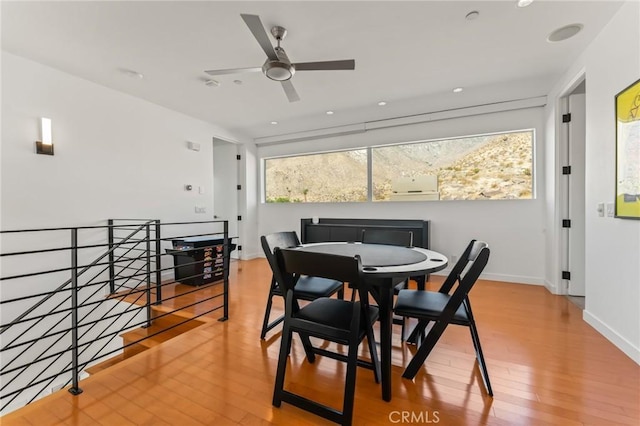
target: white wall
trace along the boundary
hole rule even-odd
[[[614,95],[640,77],[640,4],[636,0],[625,3],[617,14],[559,81],[549,96],[550,101],[546,113],[546,122],[553,125],[547,130],[548,152],[555,150],[554,140],[560,130],[557,124],[559,98],[579,74],[586,73],[586,196],[586,308],[583,313],[584,319],[633,359],[640,364],[640,221],[618,219],[607,217],[602,218],[597,215],[596,205],[601,202],[612,203],[615,199],[615,144]],[[553,228],[557,211],[549,209],[547,213],[548,226]],[[554,274],[553,259],[548,259],[548,274]],[[547,246],[554,246],[553,240]]]
[[[460,254],[471,238],[486,240],[491,246],[492,254],[483,278],[522,283],[543,284],[544,276],[544,155],[543,108],[529,108],[504,112],[493,113],[369,131],[362,133],[294,143],[258,147],[259,158],[281,155],[400,142],[460,136],[501,131],[531,128],[536,129],[535,172],[537,184],[537,198],[532,200],[452,201],[349,203],[269,204],[261,203],[259,207],[258,230],[260,235],[281,230],[300,230],[300,219],[314,216],[327,217],[417,219],[431,220],[431,248],[449,256]]]
[[[223,129],[8,53],[2,52],[2,121],[0,169],[0,230],[30,228],[105,225],[108,218],[152,218],[166,221],[190,221],[209,220],[213,211],[213,183],[212,140],[214,136],[235,139]],[[69,253],[65,251],[39,255],[3,257],[1,261],[2,277],[48,269],[69,267]],[[69,278],[69,271],[1,282],[0,295],[3,300],[53,290]],[[0,238],[4,253],[70,245],[69,230],[55,233],[23,234],[2,234]],[[35,141],[40,139],[39,117],[49,117],[53,120],[54,156],[35,155]],[[1,322],[7,324],[36,300],[28,300],[3,306]],[[79,244],[105,243],[106,230],[84,230]],[[49,325],[28,323],[10,330],[18,335],[27,327],[32,338],[40,335]],[[34,347],[21,356],[21,362],[28,364],[41,352]],[[85,265],[99,255],[93,250],[91,255],[81,253],[80,264]],[[11,385],[15,387],[27,385],[32,369]],[[202,148],[199,152],[187,150],[186,141],[198,142]],[[110,307],[102,303],[93,316],[101,318]],[[28,396],[21,394],[9,409],[22,405]],[[209,214],[195,214],[195,205],[205,206]],[[17,353],[3,353],[3,366]],[[185,192],[184,184],[194,185],[195,191]],[[108,349],[119,348],[122,344],[116,341]],[[205,187],[204,195],[199,195],[198,186]],[[97,298],[102,300],[104,292],[98,290]],[[68,346],[70,341],[66,338],[61,344]],[[119,304],[118,309],[126,309],[126,304]],[[48,304],[60,302],[54,297]],[[178,234],[188,232],[184,227]]]
[[[212,137],[225,132],[220,128],[22,58],[3,52],[2,62],[1,229],[32,227],[65,226],[97,224],[111,217],[134,217],[181,221],[209,220],[211,215],[195,214],[195,204],[205,206],[208,212],[213,212],[212,183]],[[39,139],[39,116],[53,119],[54,156],[35,155],[34,142]],[[206,187],[205,195],[199,195],[197,190],[188,192],[183,189],[185,184]],[[201,143],[201,150],[197,152],[186,149],[186,141]]]

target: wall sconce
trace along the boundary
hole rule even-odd
[[[52,140],[52,124],[51,119],[42,117],[41,120],[41,141],[36,141],[36,154],[54,155],[54,148]]]

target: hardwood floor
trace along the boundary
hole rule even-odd
[[[354,425],[421,424],[464,425],[636,425],[640,423],[640,367],[627,357],[582,320],[582,311],[564,297],[551,295],[542,287],[480,280],[470,294],[495,395],[491,398],[484,393],[468,328],[450,326],[413,382],[400,377],[415,348],[399,343],[399,326],[395,326],[393,361],[393,400],[389,403],[384,402],[369,370],[359,369],[357,378]],[[231,280],[230,320],[224,323],[212,321],[123,361],[82,381],[83,394],[75,397],[63,390],[0,418],[1,425],[232,425],[286,424],[305,425],[330,424],[322,419],[286,404],[277,409],[271,405],[272,392],[280,339],[279,328],[270,332],[265,342],[258,339],[271,274],[265,259],[235,262]],[[286,385],[317,399],[339,406],[342,396],[344,364],[320,356],[314,365],[306,363],[300,341],[294,338]],[[272,315],[281,313],[282,303],[277,300]]]

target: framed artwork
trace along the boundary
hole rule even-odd
[[[624,89],[615,96],[616,118],[616,185],[615,218],[640,219],[640,79]]]

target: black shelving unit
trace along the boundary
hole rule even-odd
[[[224,266],[229,264],[230,258],[224,259],[224,239],[205,237],[194,237],[192,238],[180,239],[172,240],[173,249],[166,249],[167,253],[173,255],[175,268],[174,271],[176,281],[186,285],[199,286],[224,279]],[[230,244],[227,256],[236,248],[236,244]]]

